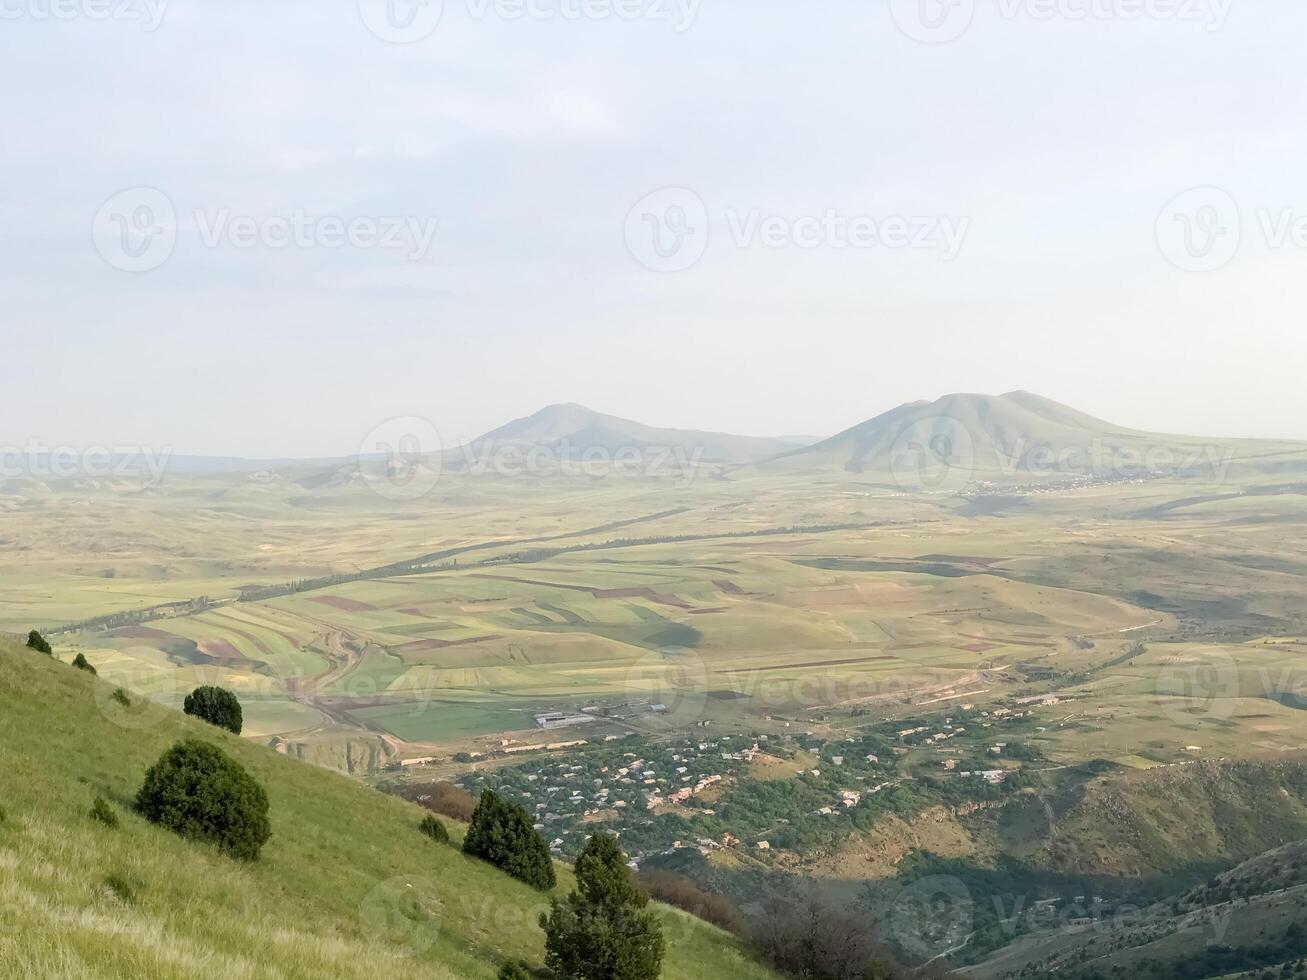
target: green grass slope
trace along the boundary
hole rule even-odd
[[[493,978],[504,958],[543,961],[543,940],[535,919],[548,899],[495,870],[425,838],[416,829],[424,811],[329,771],[294,761],[172,711],[129,712],[110,698],[111,687],[71,667],[0,639],[0,942],[0,976],[58,978],[360,978]],[[249,769],[269,793],[273,834],[259,862],[246,865],[153,826],[132,812],[131,803],[148,766],[177,739],[199,736],[217,744]],[[669,943],[665,980],[749,980],[775,976],[755,963],[731,937],[675,910],[661,910]],[[97,794],[109,801],[120,821],[114,829],[88,816]],[[559,893],[572,888],[571,875],[560,872]]]

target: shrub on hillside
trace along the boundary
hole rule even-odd
[[[215,746],[190,738],[168,749],[146,774],[145,781],[137,796],[137,807],[146,818],[187,838],[213,842],[226,853],[245,860],[256,860],[261,847],[271,834],[266,793],[245,769]]]
[[[575,865],[577,889],[561,901],[552,900],[550,914],[541,916],[541,925],[546,934],[546,964],[558,980],[657,980],[666,946],[656,914],[648,908],[649,896],[635,885],[625,857],[613,837],[600,833],[590,837]]]
[[[715,926],[738,934],[742,929],[741,918],[735,906],[724,896],[706,892],[700,888],[689,878],[672,872],[655,870],[641,873],[637,879],[639,884],[653,899],[681,909]]]
[[[113,828],[118,826],[118,816],[102,797],[97,796],[90,810],[90,817],[107,826]]]
[[[516,963],[505,963],[501,968],[498,974],[498,980],[531,980],[531,975],[527,969]]]
[[[448,782],[412,784],[401,791],[405,797],[439,814],[464,823],[470,822],[476,807],[477,799],[458,785]]]
[[[450,840],[449,833],[443,822],[433,815],[427,814],[420,823],[419,830],[424,834],[439,843],[449,844]]]
[[[33,629],[29,633],[26,646],[29,648],[48,655],[52,655],[53,651],[51,646],[38,630]]]
[[[929,968],[914,974],[903,968],[878,937],[875,922],[852,907],[832,905],[816,888],[800,887],[792,891],[774,891],[759,904],[759,914],[751,919],[750,940],[770,963],[784,973],[819,980],[896,980],[910,976],[934,976]]]
[[[555,871],[546,845],[535,830],[530,819],[521,807],[506,802],[495,793],[488,790],[482,793],[465,837],[463,849],[465,853],[489,862],[512,876],[542,891],[550,890],[556,883]]]
[[[98,673],[95,667],[88,662],[82,653],[79,652],[73,660],[72,665],[76,668],[90,673],[94,675]]]
[[[114,701],[125,707],[131,707],[131,698],[123,688],[119,687],[113,691],[111,696]]]
[[[186,696],[183,707],[185,714],[193,716],[238,735],[240,734],[243,726],[243,714],[239,701],[231,691],[216,686],[201,686]]]

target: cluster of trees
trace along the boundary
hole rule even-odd
[[[832,905],[813,889],[799,889],[792,893],[773,893],[760,903],[759,913],[751,923],[748,938],[770,963],[783,972],[807,980],[897,980],[911,976],[920,977],[945,976],[944,968],[910,971],[902,966],[877,936],[875,925],[867,917],[851,908]]]
[[[47,655],[52,655],[53,651],[52,647],[39,631],[33,629],[29,633],[26,645],[28,648]]]

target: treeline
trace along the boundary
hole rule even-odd
[[[53,635],[81,631],[98,631],[115,629],[137,625],[161,619],[195,615],[222,605],[224,600],[213,600],[205,595],[194,599],[177,601],[144,608],[103,615],[79,622],[66,624],[50,631]]]

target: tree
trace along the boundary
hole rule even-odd
[[[187,838],[210,841],[232,856],[251,861],[257,859],[261,847],[271,835],[267,794],[241,765],[214,746],[196,739],[188,739],[173,746],[147,771],[144,783],[136,798],[137,808],[147,819]]]
[[[26,646],[29,648],[48,655],[52,655],[53,651],[51,646],[38,630],[33,629],[29,633]]]
[[[209,723],[239,735],[243,726],[243,713],[239,702],[234,693],[228,690],[213,686],[202,686],[194,690],[185,698],[184,705],[185,714],[197,717]]]
[[[489,862],[514,877],[542,891],[547,891],[556,885],[556,876],[548,850],[523,808],[505,801],[492,791],[486,790],[481,795],[464,839],[463,852]]]
[[[550,913],[541,917],[541,925],[546,934],[546,964],[560,980],[657,980],[666,946],[656,915],[648,908],[649,896],[637,887],[616,840],[605,834],[594,834],[586,844],[575,866],[577,889],[561,901],[553,900]]]
[[[83,654],[79,652],[74,659],[72,663],[74,667],[92,674],[98,674],[96,668],[87,661]]]

